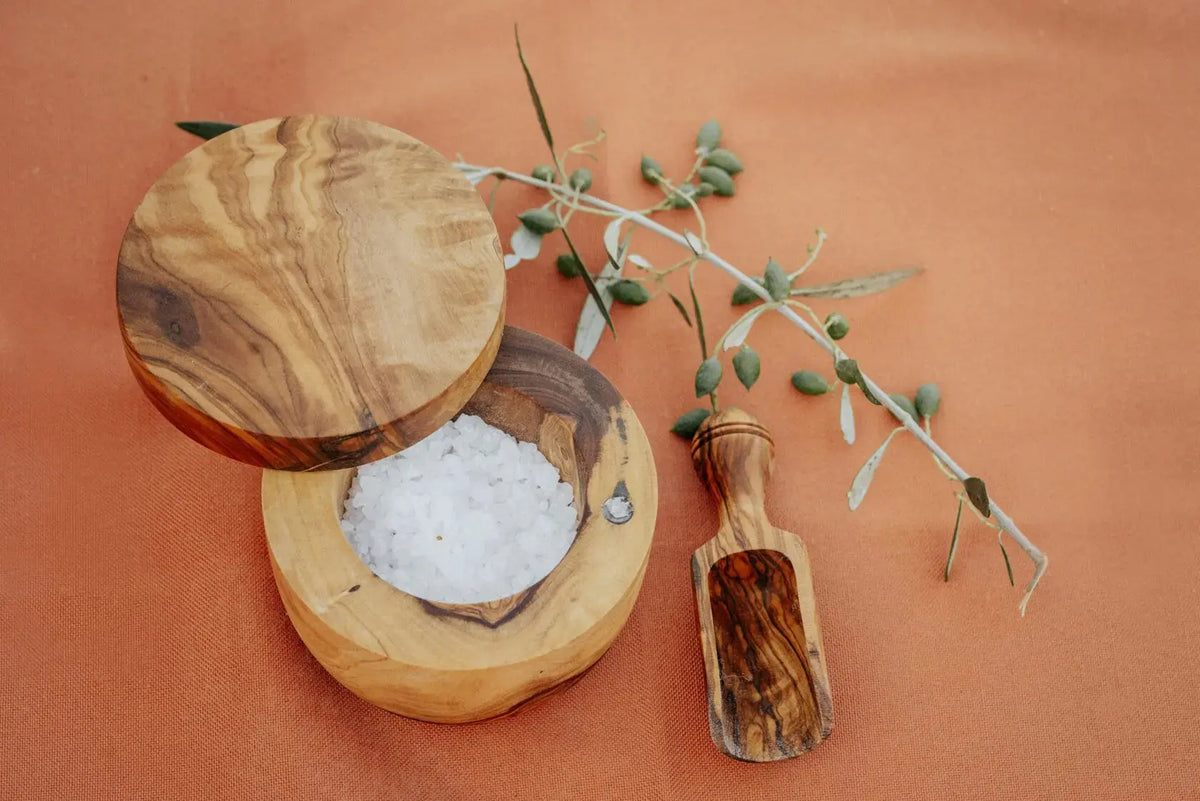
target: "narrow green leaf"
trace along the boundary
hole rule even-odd
[[[869,458],[853,479],[848,495],[849,508],[852,512],[859,507],[872,481],[878,466],[881,462],[888,446],[896,434],[903,429],[894,429],[888,436],[881,445]]]
[[[543,135],[552,154],[554,156],[554,146],[552,134],[546,118],[543,106],[532,75],[522,51],[519,35],[518,25],[514,24],[514,36],[519,58],[526,80],[528,89]]]
[[[690,411],[679,417],[671,427],[671,432],[686,439],[692,439],[700,426],[711,414],[711,410],[698,408]]]
[[[980,478],[972,476],[965,479],[962,483],[972,504],[985,518],[989,518],[991,515],[990,503],[985,482]]]
[[[688,277],[689,281],[689,289],[693,305],[693,312],[702,353],[703,358],[708,358],[708,352],[702,312],[695,289],[694,281],[695,263],[689,269]]]
[[[845,279],[823,284],[793,289],[791,294],[795,296],[804,296],[837,299],[860,297],[882,292],[896,286],[922,271],[922,268],[910,268],[873,274]]]
[[[230,130],[237,128],[239,124],[211,121],[179,121],[174,124],[182,130],[205,140],[209,140]]]
[[[754,349],[747,345],[743,345],[733,357],[732,362],[737,378],[747,390],[751,389],[758,379],[761,372],[761,359]]]
[[[1002,541],[998,538],[998,542],[1004,559],[1010,586],[1015,586],[1015,582],[1011,562],[1006,549]]]
[[[716,357],[708,357],[702,361],[695,375],[695,388],[696,398],[712,393],[719,385],[723,372],[723,368]]]
[[[944,571],[944,579],[947,583],[950,579],[952,564],[955,557],[958,543],[963,504],[961,497],[959,498],[958,509],[948,556]]]
[[[680,300],[672,293],[668,289],[667,294],[689,327],[692,327],[692,322],[686,308]]]
[[[571,253],[575,260],[581,267],[580,276],[584,281],[588,291],[604,318],[607,325],[616,338],[615,326],[612,320],[609,310],[605,304],[603,298],[600,294],[593,277],[578,253],[565,226],[558,230],[560,230]]]

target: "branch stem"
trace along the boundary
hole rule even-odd
[[[911,434],[929,450],[956,479],[963,481],[972,475],[959,466],[918,423],[901,409],[876,382],[863,372],[863,383],[885,409],[891,412]],[[1048,557],[1028,539],[1012,519],[992,498],[991,509],[994,521],[1027,555],[1034,562],[1034,573],[1018,606],[1023,616],[1029,599],[1048,567]],[[574,199],[607,212],[625,217],[632,223],[658,234],[684,248],[691,250],[688,240],[681,234],[636,211],[632,211],[604,199],[579,192]],[[770,302],[771,298],[765,288],[716,253],[706,248],[699,256],[747,287],[762,300]],[[838,357],[842,352],[840,348],[827,340],[822,332],[788,306],[777,308],[781,315],[804,333],[831,356]],[[551,191],[560,190],[555,184],[497,167],[487,167],[457,162],[453,166],[466,173],[488,172],[517,182]]]

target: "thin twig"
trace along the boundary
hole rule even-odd
[[[899,407],[879,385],[863,372],[862,382],[866,389],[912,433],[960,482],[973,475],[961,468],[921,426]],[[1034,563],[1035,570],[1018,607],[1023,616],[1030,598],[1048,567],[1048,557],[1030,541],[1011,518],[991,499],[990,505],[995,524],[1016,543]],[[641,227],[654,232],[684,248],[692,249],[684,236],[644,215],[595,196],[581,193],[576,196],[577,200],[607,212],[623,216]],[[769,302],[771,298],[765,288],[727,261],[706,248],[699,256],[745,285],[758,297]],[[782,316],[805,333],[820,347],[832,356],[838,356],[843,351],[825,339],[821,332],[793,310],[787,306],[777,309]],[[498,167],[485,167],[458,162],[454,166],[464,172],[490,172],[518,182],[548,190],[558,189],[554,184]]]
[[[815,247],[810,248],[809,256],[806,262],[800,268],[789,275],[789,279],[793,281],[800,276],[815,262],[819,255],[822,246],[827,236],[825,232],[821,229],[817,229],[817,242]]]

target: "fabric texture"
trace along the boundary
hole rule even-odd
[[[396,2],[51,0],[0,4],[0,65],[6,122],[0,159],[0,429],[7,456],[0,464],[0,796],[7,798],[603,799],[744,798],[1195,799],[1200,749],[1198,455],[1200,202],[1200,13],[1194,3],[1071,2],[729,3]],[[642,595],[614,648],[576,685],[506,719],[457,727],[418,723],[383,712],[345,692],[308,654],[287,621],[269,572],[259,507],[258,471],[207,452],[170,427],[138,392],[123,358],[114,309],[114,263],[125,224],[147,187],[197,141],[171,126],[178,119],[250,120],[308,111],[376,119],[473,161],[528,170],[547,159],[512,45],[516,21],[558,139],[580,141],[597,122],[609,132],[594,191],[633,206],[654,201],[636,168],[642,152],[683,173],[698,124],[715,116],[746,167],[733,198],[707,204],[713,249],[755,273],[773,256],[794,270],[820,225],[830,237],[807,282],[920,264],[927,272],[885,296],[817,304],[852,321],[845,347],[891,392],[937,380],[945,398],[933,432],[1052,559],[1024,620],[1016,609],[1031,563],[1009,543],[1019,588],[1009,588],[994,533],[967,518],[951,582],[941,580],[955,509],[951,486],[911,437],[895,439],[861,510],[847,511],[849,480],[891,427],[886,415],[858,399],[858,443],[842,443],[834,397],[802,398],[786,380],[800,367],[833,373],[819,351],[781,318],[763,317],[749,338],[762,355],[763,377],[750,395],[726,380],[721,400],[747,408],[775,433],[779,453],[768,506],[775,523],[804,537],[811,552],[837,717],[833,736],[815,752],[781,764],[745,765],[719,755],[710,742],[688,558],[714,531],[715,514],[670,423],[694,406],[695,337],[665,300],[615,311],[619,339],[604,338],[593,360],[633,404],[651,437],[662,487],[657,533]],[[569,343],[584,289],[554,272],[557,244],[509,274],[509,322]],[[710,332],[735,320],[727,276],[700,269]],[[504,241],[538,192],[505,183],[495,211]],[[675,247],[640,234],[634,249],[661,264],[680,256]],[[593,265],[602,259],[597,226],[578,237]]]

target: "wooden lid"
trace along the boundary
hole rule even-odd
[[[384,457],[429,434],[457,413],[478,387],[494,359],[503,332],[505,283],[501,248],[493,220],[472,185],[435,150],[400,132],[375,123],[339,117],[303,116],[267,120],[239,127],[198,147],[169,169],[146,194],[124,235],[117,272],[117,300],[127,357],[142,387],[161,412],[190,437],[225,456],[268,468],[295,470],[345,468]]]

